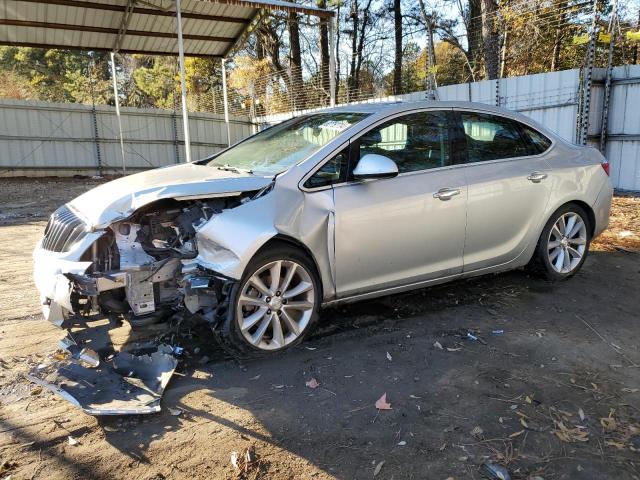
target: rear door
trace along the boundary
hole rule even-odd
[[[522,253],[537,231],[550,196],[550,183],[547,178],[550,168],[545,158],[545,153],[551,143],[548,139],[529,127],[509,118],[483,112],[469,111],[455,111],[460,132],[466,143],[465,176],[468,189],[466,237],[464,251],[464,271],[468,272],[509,262],[515,259]]]

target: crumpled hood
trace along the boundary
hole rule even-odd
[[[245,173],[238,173],[195,164],[185,164],[151,170],[121,178],[101,185],[83,194],[71,201],[68,205],[95,229],[105,227],[114,222],[128,217],[138,209],[159,199],[194,197],[213,197],[231,193],[258,190],[266,186],[272,181],[272,177],[263,177]]]

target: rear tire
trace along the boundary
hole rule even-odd
[[[551,215],[541,234],[533,257],[530,264],[534,271],[553,282],[566,279],[576,274],[581,268],[588,254],[591,238],[591,228],[588,215],[583,208],[575,204],[571,203],[561,207]]]
[[[228,352],[235,356],[246,357],[273,354],[293,347],[303,341],[317,325],[321,294],[321,284],[313,262],[301,251],[284,243],[279,243],[260,252],[249,262],[240,281],[233,286],[228,296],[228,307],[222,323],[217,330],[217,337]]]

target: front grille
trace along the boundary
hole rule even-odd
[[[66,206],[62,206],[52,214],[45,229],[42,248],[49,251],[58,252],[66,252],[75,243],[86,235],[87,231],[86,225]]]

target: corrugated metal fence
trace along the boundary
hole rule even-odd
[[[116,120],[114,108],[99,106],[93,116],[91,106],[1,100],[0,105],[0,175],[45,175],[79,173],[95,174],[98,170],[98,144],[103,173],[115,173],[122,167]],[[438,99],[471,101],[496,105],[528,115],[571,142],[576,142],[578,109],[580,89],[580,70],[563,71],[448,86],[438,88]],[[611,177],[615,188],[640,191],[640,64],[613,68],[605,148],[606,155],[611,164]],[[172,111],[122,109],[127,167],[133,169],[143,169],[184,161],[181,122]],[[193,158],[201,158],[226,146],[226,127],[221,116],[193,112],[190,116]],[[589,141],[596,146],[599,142],[602,119],[605,69],[595,69],[589,125]],[[253,127],[248,118],[234,118],[230,125],[232,143],[252,133]],[[388,97],[367,101],[422,100],[426,98],[425,91]],[[289,113],[259,118],[258,125],[273,124],[293,116]]]
[[[88,105],[0,100],[0,176],[27,175],[31,176],[83,174],[88,175],[120,173],[122,166],[122,158],[118,134],[118,125],[114,107],[98,106],[94,110]],[[168,165],[184,161],[184,146],[181,117],[170,111],[147,109],[121,108],[126,166],[128,171],[133,171]],[[203,113],[190,113],[190,124],[192,154],[194,158],[202,158],[227,146],[227,131],[223,116]],[[233,143],[251,134],[254,128],[248,118],[233,118],[230,123],[230,136]]]

